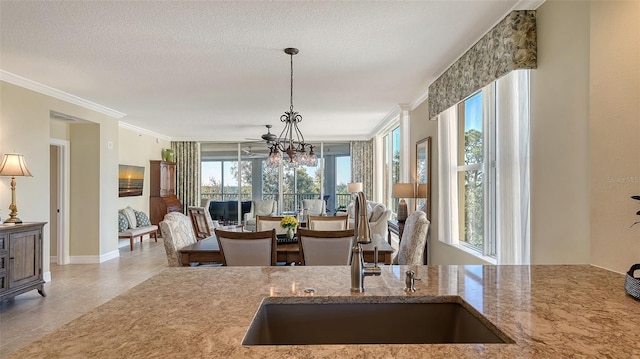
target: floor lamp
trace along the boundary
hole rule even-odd
[[[19,224],[23,222],[17,216],[17,207],[15,203],[15,190],[16,184],[15,177],[20,176],[32,176],[27,167],[23,155],[14,153],[4,154],[2,162],[0,165],[0,176],[11,176],[11,186],[12,200],[9,208],[11,211],[9,215],[10,217],[3,222],[5,223]]]

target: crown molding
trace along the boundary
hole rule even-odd
[[[409,104],[398,104],[393,107],[387,114],[369,134],[369,138],[374,137],[387,129],[392,124],[398,120],[398,118],[402,111],[411,111],[412,109]]]
[[[165,135],[149,130],[136,126],[130,124],[125,122],[119,121],[119,127],[125,129],[141,134],[148,135],[152,137],[155,137],[159,139],[170,141],[176,141],[176,139],[172,139],[171,137]]]
[[[67,102],[98,112],[117,119],[124,118],[126,114],[95,103],[70,94],[25,78],[3,70],[0,70],[0,80],[55,98]]]
[[[410,108],[411,112],[425,101],[427,100],[428,96],[428,86],[427,89],[417,98],[409,104]]]

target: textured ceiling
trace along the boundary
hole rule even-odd
[[[273,132],[281,131],[280,115],[289,108],[289,58],[282,49],[296,46],[301,52],[294,57],[294,108],[304,116],[300,127],[307,140],[325,140],[369,137],[398,104],[415,104],[423,98],[429,85],[460,55],[517,5],[518,1],[462,1],[297,2],[129,1],[0,1],[0,69],[126,114],[122,121],[175,139],[206,140],[238,140],[261,137],[265,124],[274,125]]]

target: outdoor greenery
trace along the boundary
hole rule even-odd
[[[483,188],[484,170],[469,170],[464,172],[464,188],[462,189],[464,194],[464,241],[471,245],[478,247],[482,247],[484,239],[484,211],[483,204],[484,192]],[[482,132],[474,129],[469,129],[465,134],[464,164],[467,165],[482,163],[483,159],[483,137]]]

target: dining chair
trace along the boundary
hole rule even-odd
[[[220,227],[219,223],[213,220],[208,210],[203,207],[199,207],[189,206],[187,210],[189,216],[191,220],[197,240],[201,240],[209,237],[214,234],[214,229]]]
[[[277,213],[277,201],[273,200],[253,200],[250,207],[250,211],[244,215],[244,226],[245,230],[250,231],[256,231],[256,216],[275,216]]]
[[[281,227],[280,223],[284,216],[256,216],[256,231],[264,231],[268,230],[275,229],[277,235],[287,234],[287,229]]]
[[[328,231],[343,230],[348,229],[348,216],[317,216],[309,215],[307,219],[307,228],[311,230],[319,230]]]
[[[181,266],[180,257],[177,252],[182,248],[186,246],[197,242],[190,218],[179,212],[170,212],[164,216],[164,220],[159,223],[159,225],[162,235],[165,249],[169,266]]]
[[[223,265],[230,266],[275,266],[277,254],[276,241],[276,233],[275,229],[264,231],[249,232],[227,231],[219,229],[215,229],[215,233],[223,259]]]
[[[298,240],[301,262],[302,265],[350,265],[351,251],[353,245],[354,235],[354,230],[352,229],[333,231],[323,231],[303,229],[298,230]]]
[[[421,211],[414,211],[406,220],[402,236],[397,254],[393,260],[393,264],[410,265],[421,265],[425,264],[425,257],[424,257],[428,231],[430,223],[426,218],[426,213]]]

